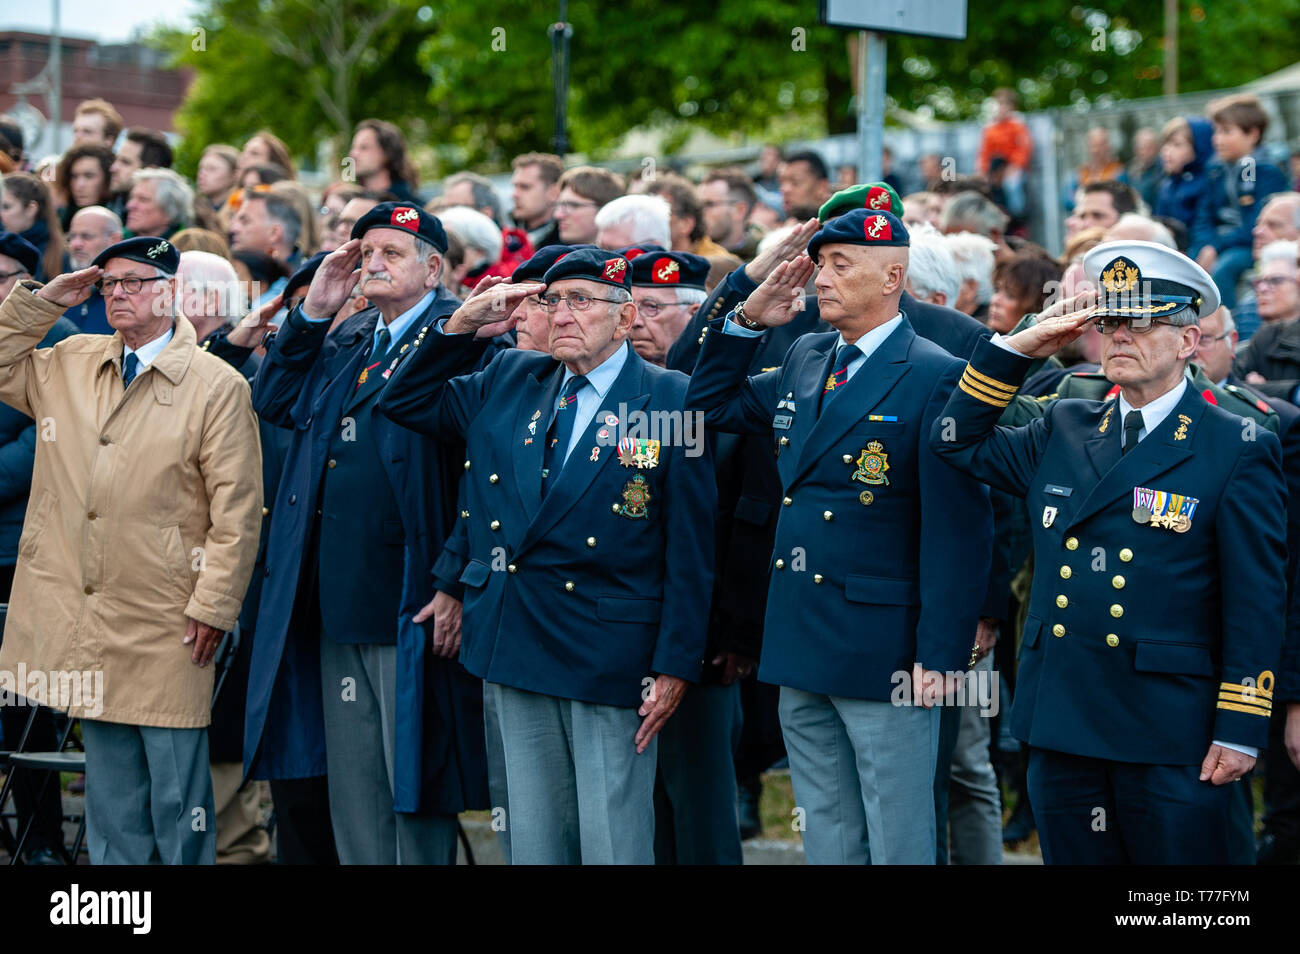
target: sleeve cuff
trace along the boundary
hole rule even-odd
[[[735,322],[729,317],[724,319],[722,329],[723,333],[740,337],[755,338],[761,336],[766,329],[748,329]]]
[[[1250,746],[1240,745],[1219,740],[1214,740],[1213,744],[1248,755],[1249,757],[1258,758],[1258,749]]]

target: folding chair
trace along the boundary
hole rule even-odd
[[[70,719],[60,736],[57,749],[51,752],[24,752],[28,733],[35,719],[36,707],[33,707],[23,734],[15,751],[7,753],[8,776],[0,793],[0,810],[19,771],[49,771],[36,797],[38,802],[52,778],[58,778],[58,772],[85,773],[85,751],[64,751],[77,719]],[[241,637],[238,622],[235,627],[223,636],[214,658],[216,674],[211,702],[215,704],[238,651]],[[85,811],[79,814],[65,815],[64,822],[77,822],[78,828],[71,851],[69,863],[75,864],[84,841],[86,828]],[[10,865],[19,864],[27,840],[35,823],[34,815],[24,827],[11,851]],[[0,829],[4,829],[6,843],[11,840],[7,824],[0,824]]]

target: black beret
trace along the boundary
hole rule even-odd
[[[512,274],[511,281],[516,284],[528,282],[541,282],[547,270],[562,256],[577,249],[596,248],[596,246],[587,244],[573,245],[556,244],[543,247],[535,252],[531,257],[518,265]]]
[[[878,247],[882,246],[905,247],[909,246],[909,235],[903,223],[889,211],[858,208],[836,217],[825,223],[809,242],[808,255],[815,260],[820,248],[827,244],[847,244]]]
[[[710,268],[710,263],[705,257],[685,252],[651,252],[632,259],[632,285],[637,286],[673,286],[703,290]]]
[[[548,285],[563,279],[583,279],[605,284],[630,291],[630,263],[618,253],[596,248],[582,248],[561,256],[546,272],[542,280]]]
[[[440,253],[446,253],[448,245],[446,234],[439,219],[416,205],[402,202],[385,202],[377,205],[354,223],[351,235],[353,239],[361,238],[371,228],[388,228],[411,233],[435,246]]]
[[[322,251],[305,260],[289,278],[283,292],[285,297],[289,297],[295,289],[305,286],[309,286],[322,261],[330,253]]]
[[[5,231],[0,233],[0,253],[14,259],[31,275],[35,275],[38,269],[40,258],[39,250],[16,233]]]
[[[110,260],[119,258],[154,266],[167,275],[174,275],[179,267],[180,254],[172,243],[160,237],[138,236],[122,241],[108,247],[98,254],[91,263],[92,267],[97,266],[102,267]]]

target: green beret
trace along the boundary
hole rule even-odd
[[[843,214],[854,209],[864,208],[873,211],[887,210],[900,219],[903,215],[903,204],[896,191],[884,181],[855,185],[837,192],[819,209],[818,218],[823,224],[829,219]]]

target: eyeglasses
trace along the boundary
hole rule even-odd
[[[637,310],[649,318],[655,318],[663,309],[680,306],[686,303],[676,301],[665,303],[647,299],[636,303]]]
[[[1203,334],[1199,340],[1197,345],[1198,349],[1206,346],[1226,339],[1230,336],[1231,332],[1225,332],[1217,336],[1211,336]]]
[[[1296,282],[1296,278],[1283,276],[1265,276],[1250,279],[1249,284],[1254,288],[1267,287],[1271,289],[1275,289],[1280,287],[1285,284]]]
[[[562,211],[566,213],[572,212],[583,207],[595,207],[597,203],[588,201],[580,202],[566,200],[562,201],[556,202],[554,208],[557,211]]]
[[[1168,319],[1153,318],[1149,316],[1139,316],[1137,317],[1106,317],[1094,319],[1098,330],[1103,335],[1113,334],[1122,325],[1126,325],[1129,331],[1134,334],[1146,334],[1157,324],[1161,324],[1173,326],[1174,322]]]
[[[163,280],[165,276],[159,275],[148,278],[130,277],[119,279],[104,279],[96,284],[102,296],[106,298],[110,297],[119,284],[127,295],[134,295],[140,292],[145,283]]]
[[[610,303],[622,303],[613,299],[601,298],[578,293],[570,293],[564,296],[548,295],[541,298],[541,303],[550,313],[557,310],[561,302],[566,303],[571,311],[578,312],[585,312],[592,306],[593,302],[598,301]]]

